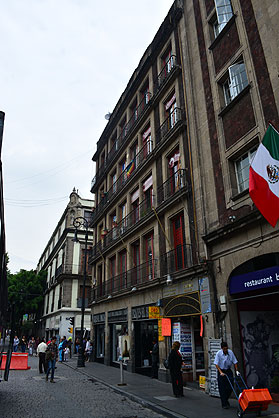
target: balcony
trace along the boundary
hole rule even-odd
[[[94,246],[92,250],[92,259],[102,254],[102,252],[119,240],[121,236],[130,230],[142,220],[152,212],[152,206],[150,201],[145,199],[141,202],[137,208],[133,210],[124,218],[120,222],[116,223],[103,239]],[[153,201],[155,199],[153,195]]]
[[[133,115],[128,122],[124,125],[120,134],[114,143],[112,147],[108,153],[106,158],[103,164],[98,171],[92,180],[91,185],[91,192],[94,192],[94,189],[103,173],[104,173],[106,168],[114,159],[117,155],[120,149],[125,142],[127,137],[132,131],[137,124],[141,117],[145,112],[145,111],[150,105],[152,95],[149,91],[137,107],[133,112]]]
[[[102,199],[93,212],[91,217],[90,222],[91,223],[95,222],[99,215],[99,214],[103,214],[103,211],[107,204],[111,202],[114,197],[121,192],[124,186],[130,179],[134,174],[152,154],[153,148],[153,141],[148,141],[135,157],[128,165],[126,169],[122,173],[108,191],[104,193],[104,195]]]
[[[157,193],[158,205],[159,206],[164,203],[165,203],[175,196],[175,195],[184,190],[188,191],[188,184],[186,180],[186,170],[184,169],[180,169],[175,173],[165,182],[157,189]]]
[[[162,70],[159,74],[155,82],[155,88],[154,90],[157,96],[158,93],[166,83],[169,78],[170,78],[174,71],[177,66],[177,60],[175,55],[172,55],[166,63]]]
[[[153,280],[157,279],[158,261],[157,259],[150,259],[149,261],[139,265],[127,271],[120,274],[109,279],[104,283],[100,284],[93,290],[92,294],[93,300],[112,296],[120,293],[126,291],[133,291],[145,284],[151,283]]]
[[[157,131],[156,136],[156,146],[161,143],[162,143],[169,137],[170,133],[175,131],[178,126],[180,126],[183,118],[183,113],[182,109],[178,108],[175,108],[169,115],[168,117],[162,124]]]
[[[192,251],[192,246],[189,244],[185,244],[181,245],[178,245],[175,249],[168,252],[161,256],[160,262],[161,268],[161,277],[168,274],[172,274],[191,267],[193,266]]]
[[[78,298],[77,299],[77,308],[82,308],[82,297]],[[85,298],[85,306],[83,307],[88,308],[88,298]]]

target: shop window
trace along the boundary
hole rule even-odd
[[[230,66],[226,75],[226,79],[222,84],[225,105],[228,105],[234,98],[238,96],[243,89],[248,85],[248,82],[246,70],[244,62],[242,60]]]
[[[172,220],[173,241],[174,251],[174,258],[172,261],[173,265],[174,263],[175,269],[176,271],[184,268],[187,266],[186,259],[185,235],[184,228],[184,218],[183,214],[180,214]]]
[[[250,165],[253,159],[257,149],[257,147],[256,147],[242,155],[241,157],[236,160],[234,164],[235,166],[235,171],[236,175],[238,192],[240,193],[245,190],[249,189],[249,171]]]
[[[145,280],[150,280],[154,279],[155,275],[154,266],[154,236],[153,231],[152,233],[145,237],[145,251],[146,269]]]
[[[143,150],[143,154],[144,158],[146,158],[148,154],[152,152],[152,142],[151,133],[151,129],[150,125],[143,131],[142,136]]]
[[[97,332],[96,330],[96,354],[97,358],[102,358],[104,357],[105,347],[105,326],[103,325],[97,325],[96,328]]]
[[[215,37],[217,37],[222,30],[226,25],[233,15],[232,7],[231,5],[231,1],[229,0],[215,0],[215,8],[216,12],[212,20],[212,24],[214,32]]]
[[[130,344],[130,340],[129,340],[127,323],[124,324],[113,324],[112,327],[112,361],[117,362],[119,361],[119,356],[121,356],[125,362],[125,360],[129,359]]]

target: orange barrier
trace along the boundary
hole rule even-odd
[[[10,370],[25,370],[30,369],[30,366],[28,366],[28,353],[14,353],[13,351],[11,359]],[[5,370],[5,368],[7,357],[7,353],[2,353],[2,359],[1,368],[0,370]]]

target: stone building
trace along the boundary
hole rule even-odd
[[[277,366],[274,362],[274,353],[278,348],[279,325],[276,319],[276,286],[278,258],[278,229],[268,225],[249,197],[249,164],[270,121],[279,129],[278,108],[279,67],[278,40],[278,1],[202,0],[181,1],[176,0],[134,72],[110,117],[107,125],[99,140],[93,159],[96,163],[96,175],[92,181],[91,191],[95,194],[96,204],[91,223],[95,233],[91,259],[93,283],[92,312],[96,359],[107,364],[117,364],[120,355],[127,360],[127,368],[140,373],[149,373],[151,340],[155,336],[159,339],[160,355],[159,379],[166,375],[163,365],[172,340],[179,339],[182,344],[181,351],[186,364],[185,378],[191,380],[204,373],[214,380],[215,369],[212,365],[212,354],[222,338],[233,346],[247,380],[255,386],[269,383]],[[239,285],[257,278],[271,277],[275,278],[268,288],[266,279],[255,287]],[[263,368],[272,364],[267,379],[263,379]],[[269,343],[261,343],[264,337]]]
[[[82,293],[84,273],[85,239],[86,233],[86,229],[82,227],[77,230],[77,234],[78,242],[76,242],[75,229],[73,225],[73,220],[78,217],[82,217],[88,220],[91,215],[94,202],[91,200],[81,198],[74,188],[69,201],[69,202],[38,262],[37,270],[47,270],[47,287],[44,297],[44,304],[43,315],[41,319],[41,335],[49,339],[52,335],[70,337],[74,338],[80,336],[81,322]],[[88,258],[92,247],[93,235],[91,228],[89,228],[87,253],[87,275],[85,293],[85,305],[84,330],[90,331],[90,310],[88,307],[88,297],[90,293],[91,281],[92,277],[90,267],[88,267]]]

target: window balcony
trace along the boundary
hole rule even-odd
[[[126,169],[122,173],[108,191],[104,193],[104,196],[93,212],[90,221],[91,224],[97,220],[100,214],[103,214],[103,211],[107,204],[111,202],[114,197],[120,193],[125,185],[139,168],[141,167],[152,154],[153,148],[153,141],[148,141],[135,157],[128,165]]]
[[[172,274],[191,267],[193,266],[192,251],[192,246],[189,244],[185,244],[181,245],[178,245],[175,249],[168,252],[161,256],[160,262],[161,270],[161,276],[164,276],[168,274]]]
[[[131,230],[131,229],[152,212],[152,206],[150,200],[145,199],[140,203],[138,207],[133,210],[124,218],[119,222],[115,224],[110,231],[106,234],[104,238],[95,245],[92,250],[92,257],[90,260],[91,263],[96,257],[101,256],[101,255],[107,248],[111,246],[115,243],[120,240],[120,237]],[[154,205],[155,196],[152,200],[153,200],[152,204]]]
[[[150,259],[149,261],[139,265],[127,271],[120,274],[109,279],[105,282],[97,286],[92,292],[92,296],[93,300],[110,297],[125,291],[136,291],[137,287],[141,287],[149,283],[158,278],[157,274],[158,268],[158,259]]]
[[[177,66],[177,60],[175,55],[172,55],[166,63],[162,70],[157,77],[156,81],[155,82],[155,88],[154,90],[157,95],[158,93],[166,83],[167,81],[171,76]]]
[[[188,184],[186,178],[186,170],[184,169],[180,169],[175,173],[165,182],[159,187],[158,186],[157,192],[158,206],[159,206],[173,198],[175,195],[182,191],[188,190]]]
[[[175,108],[169,115],[168,117],[162,124],[157,131],[156,136],[156,147],[159,143],[163,143],[171,134],[173,132],[177,129],[178,126],[180,126],[183,119],[183,113],[182,109],[178,108]]]

